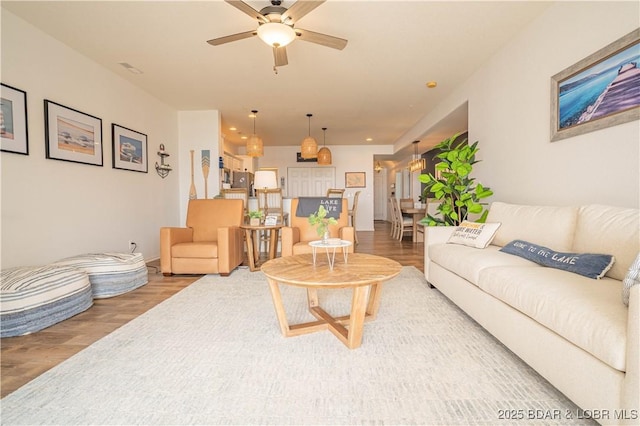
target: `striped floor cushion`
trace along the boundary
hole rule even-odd
[[[96,254],[84,254],[68,258],[55,262],[56,265],[61,265],[72,266],[85,271],[89,276],[93,293],[93,297],[97,299],[116,296],[133,290],[147,283],[148,281],[148,271],[142,254],[138,253],[98,253]]]
[[[28,334],[48,327],[86,310],[93,305],[93,300],[89,278],[85,272],[71,267],[51,265],[45,266],[21,267],[2,270],[0,274],[0,338]]]

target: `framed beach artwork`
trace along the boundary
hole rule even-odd
[[[46,158],[99,166],[103,166],[102,119],[53,102],[48,100],[44,100],[45,118],[45,132]]]
[[[0,135],[1,139],[0,146],[0,150],[2,151],[28,155],[28,137],[26,92],[7,85],[1,82],[0,101]]]
[[[345,188],[366,188],[366,172],[345,172]]]
[[[148,171],[147,135],[127,128],[114,123],[112,123],[112,168],[147,173]]]
[[[640,28],[639,28],[559,73],[551,77],[551,141],[555,141],[635,120],[640,119]]]

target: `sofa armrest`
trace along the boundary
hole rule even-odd
[[[217,229],[218,239],[218,270],[220,275],[229,275],[236,267],[242,263],[244,256],[244,232],[241,228],[234,226],[229,227],[222,227]]]
[[[456,228],[455,226],[424,226],[424,274],[426,279],[429,280],[429,247],[432,245],[444,243],[447,241]]]
[[[299,228],[295,227],[282,227],[281,230],[281,256],[284,257],[293,255],[293,245],[300,242],[300,232]]]
[[[634,285],[630,290],[627,325],[626,370],[624,389],[622,399],[622,408],[628,411],[636,410],[636,414],[640,408],[640,365],[638,362],[640,355],[640,285]]]
[[[163,274],[172,274],[171,265],[171,247],[175,244],[192,241],[193,237],[193,228],[163,227],[160,230],[160,269]]]

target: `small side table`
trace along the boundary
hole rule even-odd
[[[283,226],[282,224],[270,225],[256,225],[244,224],[239,227],[245,230],[245,234],[247,245],[247,252],[249,263],[250,271],[255,271],[259,269],[257,265],[259,257],[259,231],[269,231],[270,236],[269,259],[274,259],[276,256],[279,233],[279,231]]]
[[[324,248],[328,259],[330,270],[333,270],[334,265],[335,261],[335,253],[338,248],[344,248],[348,247],[353,244],[349,241],[337,239],[330,239],[325,242],[319,240],[308,242],[312,249],[313,264],[316,265],[316,252],[318,248]],[[345,263],[347,263],[348,254],[348,250],[343,250],[343,254]]]

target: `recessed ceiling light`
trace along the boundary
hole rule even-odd
[[[247,138],[247,136],[241,136],[242,141],[243,140],[246,140]]]
[[[229,130],[234,131],[238,130],[237,129],[236,127],[230,127]]]
[[[435,88],[437,86],[437,82],[435,81],[430,81],[426,83],[426,86],[429,88]]]
[[[373,141],[373,139],[369,137],[370,138],[366,138],[366,141],[369,142]]]
[[[128,63],[124,62],[120,62],[119,64],[132,73],[137,74],[142,74],[143,72]]]

